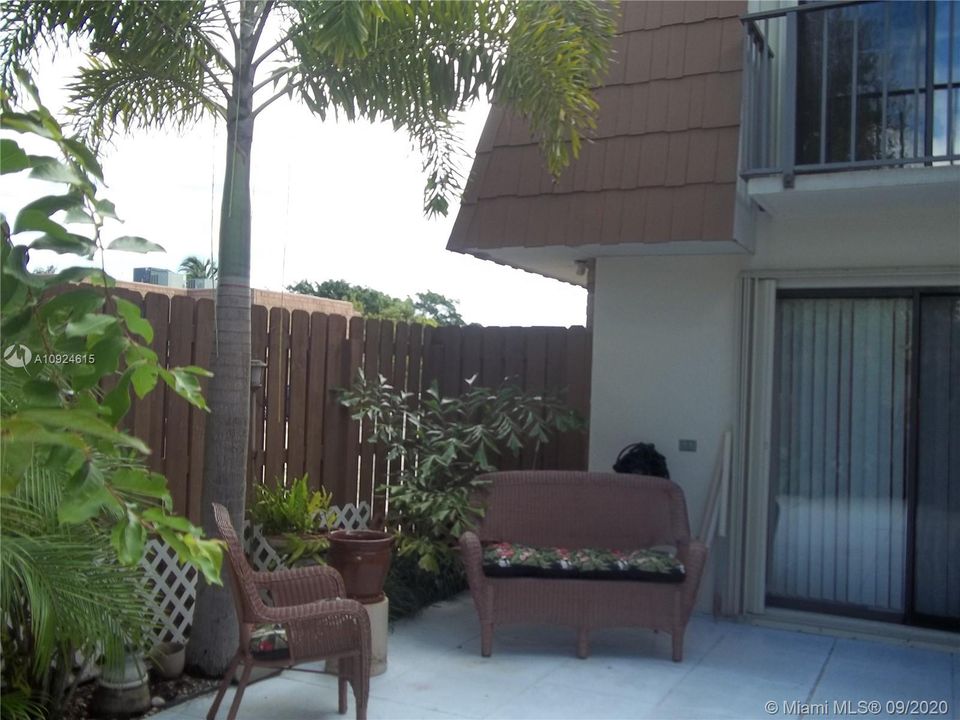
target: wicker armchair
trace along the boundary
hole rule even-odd
[[[662,478],[622,474],[561,471],[492,472],[483,497],[486,511],[475,532],[465,532],[460,539],[461,553],[481,627],[481,654],[491,656],[494,625],[520,623],[566,625],[577,630],[577,655],[583,659],[589,655],[589,632],[597,628],[639,626],[671,634],[673,661],[682,661],[684,632],[693,607],[707,555],[707,547],[691,538],[684,495],[679,485]],[[677,583],[534,577],[489,577],[483,571],[483,543],[521,543],[539,547],[594,548],[627,550],[672,544],[685,568],[684,581]]]
[[[339,713],[347,711],[347,683],[351,685],[355,696],[357,720],[365,720],[369,687],[371,647],[369,617],[360,602],[346,599],[343,581],[337,571],[323,565],[267,572],[255,572],[249,565],[227,511],[222,505],[213,504],[216,523],[227,546],[233,595],[240,627],[239,646],[230,664],[207,716],[207,720],[214,720],[224,695],[240,664],[243,668],[236,693],[227,720],[234,720],[254,666],[291,668],[296,664],[325,659],[339,659]],[[283,652],[260,658],[251,649],[251,635],[256,625],[280,624],[286,632],[288,648]],[[273,603],[265,604],[263,594]]]

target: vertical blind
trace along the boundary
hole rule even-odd
[[[906,503],[906,427],[911,349],[911,300],[904,298],[780,298],[777,308],[777,351],[767,579],[767,596],[860,607],[876,611],[903,612],[907,524]]]

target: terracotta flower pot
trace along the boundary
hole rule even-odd
[[[345,581],[347,596],[366,604],[378,603],[384,597],[383,588],[390,567],[392,548],[396,539],[390,534],[380,531],[365,530],[353,531],[340,530],[329,533],[330,548],[327,557],[327,562],[339,572]]]

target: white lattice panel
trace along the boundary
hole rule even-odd
[[[144,572],[143,586],[153,593],[154,602],[148,609],[151,628],[157,641],[168,641],[185,642],[192,618],[195,601],[198,572],[193,566],[179,563],[176,553],[170,545],[159,539],[152,539],[148,542],[146,553],[140,564]]]
[[[196,597],[198,572],[193,566],[180,563],[174,549],[159,538],[149,540],[144,557],[140,564],[144,573],[143,584],[153,595],[153,602],[148,609],[150,623],[156,641],[186,642],[191,624]],[[247,525],[244,530],[245,549],[252,566],[258,571],[273,570],[283,565],[281,557],[262,535],[259,527]],[[366,529],[372,512],[369,503],[362,502],[358,505],[331,506],[331,514],[335,519],[329,526],[330,530],[342,529],[355,530]]]
[[[351,530],[361,530],[367,528],[371,516],[372,510],[368,502],[363,501],[358,505],[348,503],[341,508],[338,506],[331,506],[330,511],[331,516],[335,513],[336,520],[329,529],[334,530],[342,529]]]
[[[282,567],[282,559],[279,553],[273,548],[262,534],[260,526],[252,526],[248,523],[245,529],[245,547],[250,564],[258,571],[270,571]]]

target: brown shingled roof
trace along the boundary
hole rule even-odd
[[[620,32],[613,42],[613,57],[605,84],[595,91],[600,108],[596,132],[583,146],[580,156],[556,182],[547,172],[536,143],[523,120],[499,107],[492,108],[483,131],[464,199],[448,243],[448,249],[478,253],[495,248],[732,240],[740,107],[741,27],[737,16],[746,11],[746,2],[627,2],[621,4]]]

